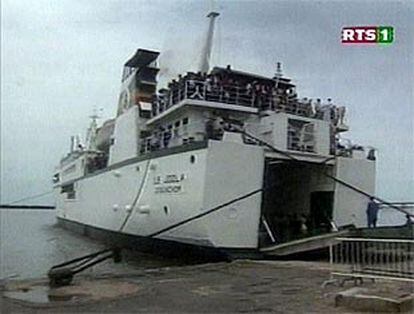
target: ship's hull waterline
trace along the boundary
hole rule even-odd
[[[219,248],[188,244],[172,241],[126,234],[99,228],[57,217],[57,222],[58,226],[64,229],[98,241],[103,243],[109,247],[119,248],[173,258],[179,258],[190,262],[207,261],[217,261],[249,258],[250,259],[263,259],[264,255],[257,249],[227,248]]]
[[[359,227],[364,225],[365,202],[357,195],[321,175],[327,168],[311,162],[291,163],[281,160],[268,160],[263,147],[228,141],[209,141],[188,145],[187,148],[136,159],[99,173],[66,181],[56,187],[58,218],[66,226],[71,226],[85,234],[95,234],[106,239],[117,240],[120,244],[140,250],[161,253],[158,248],[176,245],[186,250],[200,248],[195,250],[222,255],[245,257],[260,256],[260,249],[277,241],[287,241],[293,230],[284,230],[274,222],[275,217],[285,212],[293,218],[305,213],[315,215],[314,207],[330,203],[333,222],[338,226],[352,224]],[[357,182],[367,190],[373,189],[372,180],[375,168],[369,166],[369,161],[340,158],[328,169],[350,182]],[[62,192],[67,184],[73,184],[75,195],[71,200]],[[360,169],[353,177],[349,176],[349,168]]]
[[[165,241],[170,244],[175,242],[195,247],[236,252],[240,251],[249,252],[258,251],[258,239],[261,197],[260,191],[250,196],[197,219],[190,219],[229,201],[261,189],[262,185],[264,164],[264,153],[261,147],[211,141],[199,150],[200,145],[189,146],[188,151],[175,153],[139,161],[91,176],[72,180],[76,196],[68,201],[66,194],[61,192],[65,182],[56,187],[58,217],[59,221],[85,226],[90,230],[101,230],[138,240],[141,244]],[[186,220],[190,221],[164,232],[165,230]],[[233,153],[237,154],[237,159],[227,158]]]

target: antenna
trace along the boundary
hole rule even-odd
[[[95,124],[97,120],[98,119],[102,117],[98,114],[98,111],[102,113],[103,112],[103,108],[97,109],[95,105],[93,108],[92,114],[89,117]]]
[[[70,139],[71,143],[70,144],[70,153],[74,153],[73,152],[75,149],[75,136],[71,136]]]
[[[210,65],[209,66],[211,55],[212,47],[214,30],[215,18],[219,16],[219,12],[211,11],[207,16],[210,20],[205,44],[202,51],[201,58],[200,67],[200,71],[203,73],[207,73],[209,69]]]
[[[282,71],[282,66],[281,62],[277,62],[276,67],[276,72],[274,76],[274,78],[281,78],[283,76]]]
[[[282,71],[282,67],[281,62],[277,62],[276,67],[276,72],[274,76],[275,82],[275,87],[277,90],[279,83],[279,82],[282,76],[283,76]]]
[[[101,117],[98,113],[99,111],[102,112],[104,108],[100,108],[99,110],[94,106],[92,114],[88,117],[92,120],[91,121],[89,128],[87,129],[86,140],[86,145],[88,150],[95,150],[96,148],[96,142],[95,144],[96,138],[98,125],[97,124],[97,119],[101,118]]]

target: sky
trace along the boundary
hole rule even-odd
[[[347,119],[351,130],[344,136],[359,144],[372,146],[378,149],[377,176],[377,196],[393,201],[414,201],[414,111],[413,107],[414,65],[414,4],[408,1],[218,1],[213,4],[209,1],[79,0],[1,0],[1,203],[8,203],[18,199],[52,190],[51,177],[60,158],[68,152],[71,135],[78,134],[84,137],[93,108],[101,109],[102,121],[115,115],[123,63],[139,48],[160,50],[160,83],[164,83],[178,73],[196,69],[207,24],[206,13],[213,7],[221,13],[217,21],[211,65],[230,65],[236,69],[273,77],[277,61],[282,62],[284,75],[293,79],[300,97],[331,99],[336,103],[347,107]],[[345,46],[340,43],[341,27],[359,25],[392,25],[395,29],[395,42],[388,46]],[[54,202],[49,195],[36,201],[50,204]]]

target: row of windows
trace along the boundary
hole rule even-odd
[[[189,118],[185,116],[182,120],[178,120],[170,124],[165,127],[161,126],[151,134],[148,135],[141,145],[140,152],[142,154],[149,151],[153,151],[169,147],[170,141],[172,138],[176,138],[179,134],[179,129],[182,125],[183,128],[189,124]],[[186,144],[194,142],[195,138],[194,137],[182,138],[182,144]]]
[[[183,118],[182,120],[178,120],[173,123],[174,124],[170,124],[164,129],[168,130],[170,130],[174,128],[179,128],[182,124],[183,126],[188,125],[189,121],[189,118],[187,117]],[[165,127],[161,127],[163,130],[164,128]]]

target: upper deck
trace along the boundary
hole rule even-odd
[[[333,105],[329,99],[327,103],[322,104],[320,100],[299,99],[296,91],[296,87],[289,78],[285,78],[279,73],[271,78],[234,70],[229,66],[225,68],[215,68],[209,73],[198,73],[188,72],[185,76],[180,75],[169,83],[167,88],[160,89],[153,97],[150,114],[140,113],[141,117],[149,117],[143,121],[145,129],[141,135],[140,153],[144,154],[151,151],[208,139],[220,139],[224,131],[231,129],[225,121],[232,121],[242,125],[247,130],[277,145],[282,149],[304,153],[309,153],[324,156],[331,154],[335,149],[335,134],[348,129],[344,122],[344,108]]]
[[[264,111],[283,112],[294,115],[321,120],[329,121],[334,125],[337,132],[349,130],[344,121],[345,108],[334,105],[329,98],[325,104],[319,99],[314,100],[305,98],[299,99],[296,91],[296,87],[289,79],[279,76],[269,78],[249,73],[232,70],[229,66],[225,68],[214,68],[209,74],[195,73],[189,72],[184,76],[179,75],[177,80],[173,80],[168,84],[168,88],[160,89],[153,99],[151,118],[146,124],[150,125],[167,116],[183,106],[189,105],[256,114]]]
[[[239,111],[249,113],[258,113],[261,111],[269,110],[279,112],[285,112],[290,114],[319,119],[324,119],[324,109],[320,101],[312,105],[312,101],[307,99],[299,100],[296,93],[296,89],[289,79],[280,77],[269,78],[239,71],[232,70],[229,67],[225,69],[221,68],[214,68],[209,74],[193,73],[189,72],[184,76],[179,76],[177,80],[173,80],[169,83],[168,88],[161,89],[154,99],[152,110],[152,118],[147,122],[150,124],[171,113],[179,107],[190,103],[184,100],[191,100],[192,105],[202,106],[219,109]]]

